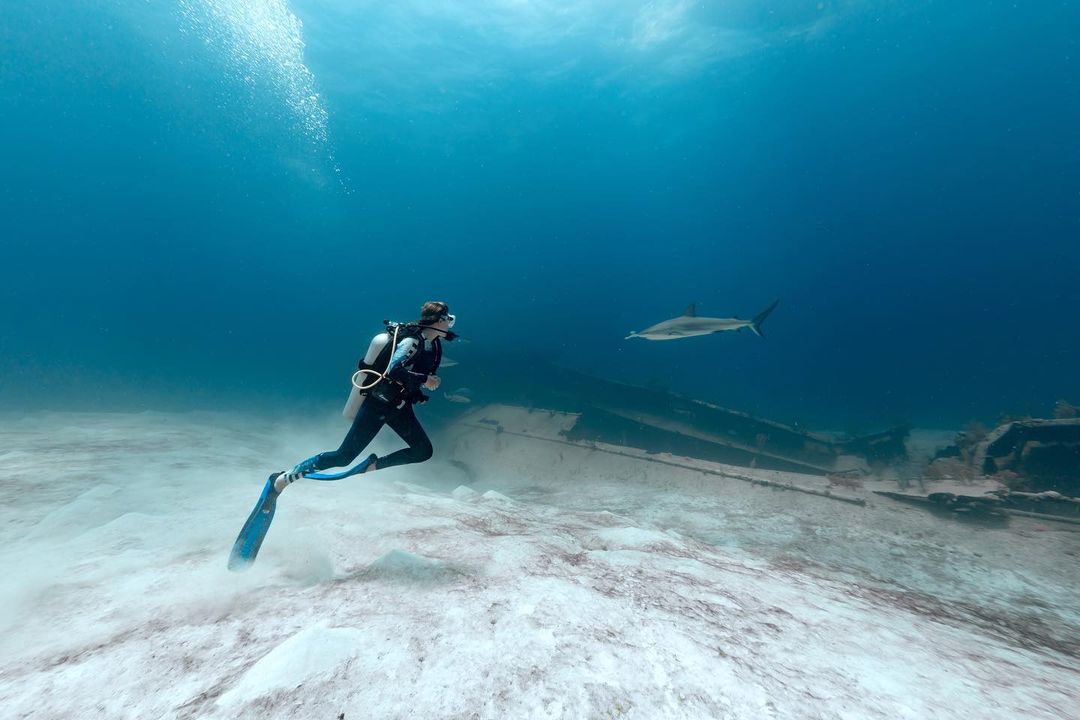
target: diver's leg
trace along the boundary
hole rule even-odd
[[[388,413],[385,422],[407,443],[409,447],[395,452],[385,457],[378,459],[378,467],[381,469],[398,465],[423,462],[429,459],[433,453],[432,445],[426,433],[416,417],[411,405],[399,411]]]
[[[352,462],[374,438],[385,422],[386,416],[381,410],[376,408],[374,403],[366,403],[361,408],[350,429],[337,450],[322,453],[316,457],[311,471],[317,471],[332,467],[340,467],[345,466]]]
[[[290,472],[280,474],[275,481],[275,488],[280,492],[284,487],[307,474],[328,468],[348,465],[370,443],[386,421],[385,411],[375,403],[369,401],[362,404],[347,434],[337,450],[324,452],[298,463]]]

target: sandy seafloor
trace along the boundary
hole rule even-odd
[[[246,414],[11,414],[0,419],[2,593],[0,601],[0,716],[15,718],[773,718],[1080,718],[1080,614],[1077,578],[1080,533],[1020,518],[1000,528],[946,520],[892,503],[864,508],[606,454],[463,427],[440,434],[432,462],[333,483],[302,482],[286,491],[259,561],[246,575],[226,571],[226,555],[268,472],[338,443],[346,428],[339,418],[280,420]]]

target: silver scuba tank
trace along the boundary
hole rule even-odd
[[[364,383],[364,373],[358,376],[355,372],[350,378],[350,393],[341,415],[351,423],[355,418],[366,397],[366,392],[360,390],[356,385]],[[382,350],[390,343],[391,337],[386,331],[375,336],[370,343],[363,360],[363,366],[370,367],[374,364]]]

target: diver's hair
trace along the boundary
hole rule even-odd
[[[438,321],[442,316],[448,314],[449,308],[446,303],[439,301],[428,301],[421,307],[419,323],[422,325],[431,325]]]

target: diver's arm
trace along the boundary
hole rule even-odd
[[[386,375],[391,375],[399,370],[405,370],[403,363],[411,357],[415,352],[417,348],[417,341],[413,338],[409,337],[400,341],[397,345],[385,371]]]
[[[428,375],[423,373],[417,373],[405,367],[404,363],[413,356],[418,349],[418,341],[410,337],[403,340],[398,344],[385,372],[387,376],[412,390],[416,390],[427,381]]]

